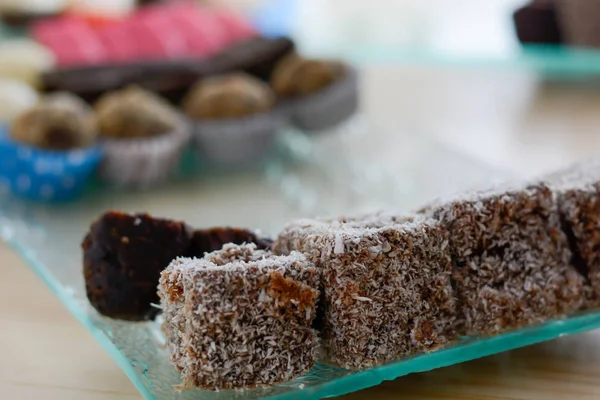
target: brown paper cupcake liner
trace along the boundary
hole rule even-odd
[[[103,145],[105,154],[98,173],[102,179],[110,183],[121,186],[140,187],[146,187],[166,181],[176,173],[181,157],[190,138],[190,131],[188,123],[182,122],[177,129],[167,134],[151,138],[127,139],[117,140],[119,139],[104,140]]]
[[[556,6],[558,13],[559,22],[561,26],[564,40],[566,44],[584,47],[600,47],[600,0],[569,0],[567,1],[559,1]]]
[[[283,126],[284,116],[279,108],[270,112],[233,119],[219,120],[197,120],[193,122],[193,139],[198,155],[208,163],[222,167],[235,167],[253,164],[263,158],[273,145],[277,131]]]
[[[348,72],[344,78],[317,92],[299,99],[291,100],[287,101],[283,106],[291,123],[300,129],[307,131],[318,131],[330,128],[344,121],[353,115],[357,111],[359,104],[359,76],[358,71],[348,66]]]

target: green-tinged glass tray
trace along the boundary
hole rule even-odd
[[[359,373],[354,373],[319,363],[309,374],[294,381],[273,388],[247,391],[189,391],[178,394],[172,387],[180,382],[178,374],[168,361],[159,327],[160,321],[139,323],[117,321],[99,316],[85,298],[82,276],[80,242],[91,221],[108,208],[143,211],[184,219],[197,226],[229,224],[256,227],[274,234],[289,218],[336,212],[350,212],[384,206],[408,210],[435,196],[486,184],[502,178],[502,174],[422,136],[391,135],[370,125],[368,120],[360,118],[326,135],[311,138],[292,130],[283,135],[277,154],[255,170],[237,174],[217,173],[194,178],[184,178],[165,187],[146,192],[127,192],[95,186],[80,202],[53,206],[23,203],[6,195],[0,197],[0,235],[19,252],[76,318],[88,329],[120,366],[146,399],[166,400],[258,398],[287,399],[313,399],[341,395],[410,373],[429,370],[504,351],[569,334],[600,327],[600,314],[581,315],[487,339],[465,339],[452,348],[430,354],[417,356]]]

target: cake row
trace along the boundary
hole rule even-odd
[[[119,318],[119,307],[143,303],[136,291],[152,292],[153,285],[158,285],[169,359],[182,375],[183,388],[229,389],[271,385],[306,374],[318,359],[347,369],[362,370],[413,355],[436,350],[456,342],[459,337],[493,335],[553,319],[598,306],[600,288],[597,250],[600,245],[600,161],[589,161],[535,182],[513,185],[437,201],[410,215],[379,213],[350,217],[306,220],[290,223],[271,244],[257,243],[257,235],[234,241],[222,236],[218,243],[190,250],[194,233],[183,224],[112,212],[98,221],[84,242],[86,279],[90,302],[104,314]],[[151,272],[141,284],[136,283],[136,276]],[[146,298],[148,311],[156,298]]]

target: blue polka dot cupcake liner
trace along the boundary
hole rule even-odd
[[[102,148],[96,147],[67,151],[52,151],[38,149],[20,144],[10,139],[6,127],[0,127],[0,191],[11,193],[18,197],[34,201],[45,202],[59,202],[72,200],[80,196],[99,164],[102,157]]]

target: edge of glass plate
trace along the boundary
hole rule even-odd
[[[72,300],[45,265],[39,261],[34,253],[26,246],[22,244],[17,240],[11,237],[2,239],[18,253],[20,257],[26,261],[34,272],[51,290],[72,315],[89,331],[95,339],[124,372],[142,396],[148,400],[157,400],[138,375],[128,359],[110,340],[105,334],[92,323],[86,313]]]
[[[589,312],[584,314],[546,322],[541,325],[523,328],[496,336],[482,339],[467,339],[466,343],[445,349],[426,354],[422,354],[368,370],[351,374],[317,386],[307,388],[303,399],[313,399],[335,397],[375,386],[386,380],[392,380],[409,374],[428,371],[469,361],[565,336],[579,333],[600,327],[600,312]],[[293,393],[285,393],[267,398],[271,400],[288,399],[293,398]]]

